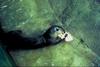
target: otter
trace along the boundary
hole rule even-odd
[[[51,45],[55,45],[60,42],[64,40],[65,39],[67,39],[65,38],[69,35],[64,33],[66,32],[65,31],[63,27],[56,25],[51,26],[45,33],[40,36],[36,38],[32,37],[25,37],[20,34],[24,33],[20,30],[16,30],[8,32],[5,32],[2,28],[0,24],[0,40],[5,46],[6,44],[6,48],[7,50],[11,50],[26,49],[36,49],[46,47]]]

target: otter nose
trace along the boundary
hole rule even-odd
[[[67,42],[69,42],[73,40],[73,36],[68,32],[64,32],[66,33],[62,33],[58,35],[58,37],[66,41]]]
[[[67,42],[69,42],[73,40],[73,36],[68,32],[67,33],[66,31],[64,40]]]

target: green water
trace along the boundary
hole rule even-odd
[[[15,61],[18,66],[72,66],[70,67],[77,66],[90,66],[92,65],[91,61],[93,61],[96,55],[100,56],[100,51],[99,53],[100,47],[99,43],[100,37],[100,30],[99,32],[100,26],[100,3],[96,0],[0,0],[0,16],[3,20],[3,22],[2,24],[5,31],[15,30],[18,29],[23,30],[25,36],[36,36],[40,35],[46,31],[51,25],[55,24],[63,26],[66,30],[67,31],[69,31],[75,38],[73,42],[67,43],[61,43],[55,46],[53,46],[46,48],[36,50],[32,50],[14,51],[10,52],[11,55]],[[79,40],[82,38],[84,40],[85,44],[86,44],[90,47],[89,48],[85,48],[82,46],[78,47],[75,45],[84,45],[84,43],[79,43]]]

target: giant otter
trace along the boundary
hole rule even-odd
[[[5,45],[6,45],[8,50],[24,49],[33,49],[42,48],[50,45],[54,45],[64,40],[65,38],[65,41],[67,36],[68,38],[68,33],[65,33],[65,31],[62,27],[57,25],[54,25],[50,27],[45,33],[40,36],[36,38],[30,37],[25,37],[21,35],[22,33],[22,31],[18,30],[7,32],[4,31],[0,25],[0,41]],[[72,40],[71,38],[70,42]]]

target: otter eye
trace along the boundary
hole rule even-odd
[[[55,28],[55,31],[59,31],[59,28]]]

